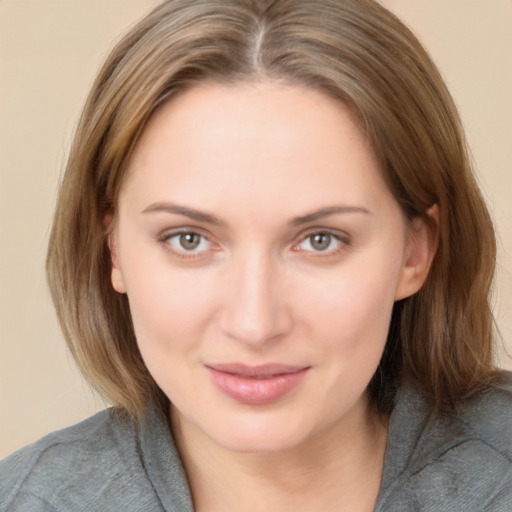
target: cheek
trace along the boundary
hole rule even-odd
[[[361,344],[368,345],[375,343],[379,345],[386,339],[389,323],[394,302],[395,290],[398,280],[399,270],[397,265],[387,269],[383,264],[348,266],[331,276],[330,281],[321,283],[311,282],[301,288],[309,290],[307,294],[302,294],[302,309],[304,317],[309,317],[316,326],[323,331],[326,339],[333,339],[341,341],[345,344],[360,348]]]
[[[208,323],[213,313],[215,291],[213,285],[204,273],[172,268],[168,265],[148,265],[144,270],[134,274],[127,281],[127,291],[136,337],[142,353],[149,351],[172,352],[199,340],[198,334]]]
[[[303,317],[308,319],[308,339],[315,339],[319,364],[326,369],[325,385],[329,391],[326,395],[331,400],[327,406],[336,411],[342,401],[340,392],[349,404],[354,401],[364,392],[378,365],[383,353],[389,329],[389,324],[394,303],[394,289],[398,280],[399,266],[395,264],[390,266],[372,259],[372,265],[348,265],[332,276],[328,284],[314,288],[313,283],[309,283],[311,293],[307,300],[309,307],[303,309]]]
[[[151,272],[138,275],[136,279],[129,282],[128,295],[135,333],[140,352],[147,368],[159,386],[173,402],[179,401],[179,397],[198,392],[197,383],[191,371],[201,354],[201,349],[212,315],[212,306],[215,302],[208,284],[189,273],[154,268]]]

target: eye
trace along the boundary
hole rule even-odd
[[[306,239],[308,243],[314,250],[319,251],[325,251],[329,249],[332,244],[334,240],[330,234],[326,233],[318,233],[311,235]]]
[[[295,246],[295,250],[299,250],[312,252],[333,254],[341,250],[344,246],[348,244],[348,240],[344,239],[340,236],[328,231],[316,231],[305,236],[300,243]]]
[[[182,231],[182,232],[171,234],[163,238],[163,241],[170,246],[173,251],[179,253],[196,253],[208,250],[211,244],[206,237],[199,233],[192,231]]]

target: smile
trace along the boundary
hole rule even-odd
[[[238,402],[250,405],[264,405],[276,401],[290,392],[297,387],[308,372],[311,367],[306,367],[272,364],[257,366],[248,366],[240,364],[219,364],[206,366],[214,383],[221,392],[230,398]]]

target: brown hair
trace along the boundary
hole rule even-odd
[[[196,82],[211,81],[230,83],[268,79],[311,87],[345,102],[360,119],[379,161],[392,193],[409,219],[420,217],[430,222],[427,212],[435,203],[439,209],[439,246],[428,279],[419,293],[395,304],[385,354],[368,390],[379,411],[389,411],[394,390],[401,376],[414,380],[438,407],[460,400],[491,382],[496,370],[493,361],[493,317],[488,303],[495,262],[495,237],[490,217],[473,176],[458,113],[438,71],[417,39],[397,18],[373,0],[171,0],[163,3],[131,30],[113,50],[95,82],[79,122],[58,199],[48,250],[47,271],[51,292],[68,346],[84,375],[99,393],[116,407],[135,415],[141,414],[150,399],[165,400],[141,359],[134,336],[127,297],[116,293],[110,283],[110,257],[106,240],[105,215],[114,212],[129,157],[149,118],[162,103]]]

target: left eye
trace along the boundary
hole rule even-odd
[[[208,240],[202,235],[198,233],[190,231],[192,232],[183,232],[172,235],[168,237],[167,242],[171,245],[173,249],[180,251],[191,252],[199,252],[208,249],[210,244]]]
[[[317,232],[309,235],[305,238],[302,241],[298,246],[302,250],[318,252],[326,252],[334,250],[339,246],[341,242],[339,238],[331,233],[325,232]]]

